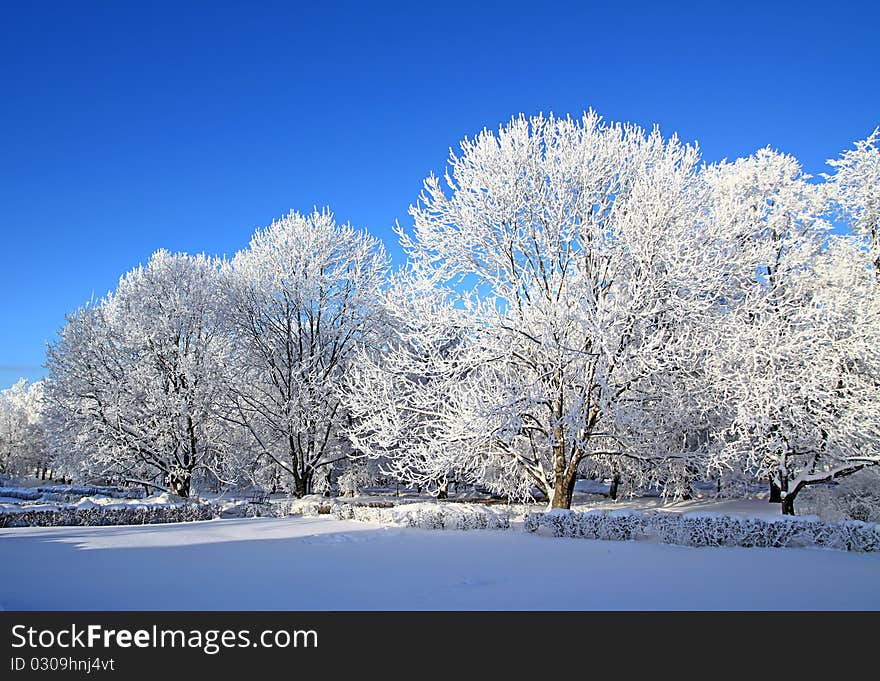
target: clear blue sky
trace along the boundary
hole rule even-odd
[[[874,2],[525,2],[296,3],[292,2],[59,2],[5,2],[0,12],[0,386],[43,376],[44,347],[62,325],[65,313],[114,287],[119,276],[160,248],[230,255],[246,245],[253,230],[290,210],[330,205],[339,220],[372,230],[401,262],[391,225],[410,223],[406,211],[431,169],[441,171],[450,146],[487,126],[493,128],[520,112],[580,113],[591,106],[609,119],[633,121],[700,142],[706,161],[743,155],[768,144],[798,156],[810,173],[823,172],[824,161],[880,125],[880,12]]]

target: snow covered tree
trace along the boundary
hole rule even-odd
[[[880,407],[878,288],[862,257],[864,252],[857,242],[829,237],[823,188],[810,183],[794,158],[765,149],[749,158],[708,168],[705,174],[714,191],[712,218],[728,231],[730,278],[723,291],[728,302],[726,312],[718,318],[718,334],[707,372],[714,377],[701,394],[727,412],[714,436],[716,466],[752,471],[771,480],[771,500],[781,501],[784,514],[794,514],[794,499],[804,487],[854,473],[877,462],[878,430],[875,415]]]
[[[730,447],[740,447],[743,455],[763,473],[773,476],[782,490],[782,513],[793,515],[795,498],[805,487],[851,475],[867,467],[880,464],[880,358],[880,290],[863,261],[861,247],[845,240],[835,238],[810,269],[793,276],[791,290],[779,304],[788,308],[786,314],[763,314],[741,328],[740,377],[730,382],[745,389],[729,394],[737,410]]]
[[[383,297],[388,331],[381,353],[362,349],[346,379],[345,403],[353,418],[346,432],[358,452],[379,463],[381,473],[444,498],[451,480],[485,481],[490,476],[480,466],[488,461],[472,455],[481,446],[479,432],[468,427],[473,373],[481,370],[484,356],[471,348],[467,316],[455,307],[450,292],[417,273],[410,271],[396,275]]]
[[[715,349],[707,365],[709,380],[701,394],[707,398],[707,409],[716,411],[714,422],[716,454],[711,463],[720,471],[727,469],[754,470],[757,475],[767,474],[768,464],[756,464],[753,456],[747,456],[748,463],[738,459],[729,441],[731,430],[725,435],[718,433],[732,422],[757,413],[755,405],[747,407],[760,393],[759,385],[765,377],[759,365],[751,372],[745,370],[744,363],[753,360],[770,363],[769,356],[752,355],[760,333],[782,333],[803,302],[793,285],[799,274],[809,270],[824,247],[830,226],[823,217],[827,210],[826,196],[821,186],[810,183],[796,158],[764,147],[750,157],[707,167],[703,174],[712,189],[711,219],[726,236],[728,276],[719,292],[725,301],[724,312],[718,319]],[[788,475],[782,458],[757,447],[781,467],[770,476],[770,501],[779,503],[788,487]],[[746,425],[744,429],[760,439],[767,435]],[[733,382],[739,385],[734,398],[726,391]],[[769,424],[771,430],[781,426]]]
[[[228,426],[218,411],[225,385],[228,346],[217,325],[218,262],[203,256],[173,255],[161,249],[147,263],[122,277],[116,290],[98,304],[85,307],[69,317],[58,341],[48,349],[50,379],[47,392],[55,434],[82,474],[151,479],[158,477],[180,496],[188,497],[193,473],[202,470],[219,477]]]
[[[662,462],[696,457],[699,453],[683,445],[687,432],[701,427],[688,387],[706,352],[703,342],[716,307],[723,256],[711,222],[704,221],[705,189],[697,173],[698,150],[634,126],[605,124],[592,111],[579,120],[540,116],[514,119],[496,133],[485,131],[461,144],[461,154],[450,153],[446,195],[437,176],[428,177],[419,203],[411,209],[415,229],[400,236],[414,268],[430,281],[447,288],[452,304],[467,320],[454,364],[444,359],[435,339],[414,342],[419,352],[410,353],[431,380],[409,380],[409,389],[452,391],[445,404],[434,394],[415,396],[403,390],[404,411],[413,421],[420,401],[428,414],[427,425],[440,439],[422,448],[415,465],[437,470],[495,471],[494,487],[515,495],[534,484],[555,508],[569,508],[578,467],[586,458],[610,456],[637,463],[635,471],[656,469]],[[358,438],[387,446],[398,424],[383,429],[375,420]],[[376,380],[377,411],[385,409],[397,386]],[[430,329],[432,309],[419,326]],[[401,362],[395,374],[404,377]]]
[[[50,465],[48,447],[46,442],[42,412],[43,382],[28,383],[24,378],[11,387],[0,392],[0,472],[8,475],[21,476]]]
[[[832,196],[842,216],[848,220],[853,232],[867,245],[870,261],[873,265],[876,276],[880,279],[880,146],[880,128],[876,128],[869,137],[854,144],[855,148],[842,153],[839,158],[827,161],[836,171],[831,175],[825,175],[832,192]]]
[[[372,484],[373,479],[368,468],[367,462],[363,460],[353,460],[342,474],[340,474],[338,479],[339,491],[342,496],[356,497],[362,488]]]
[[[341,402],[342,383],[358,348],[373,344],[383,330],[380,295],[389,263],[380,241],[347,225],[337,225],[331,213],[326,210],[305,215],[293,212],[256,233],[248,248],[236,254],[226,275],[225,321],[235,345],[232,361],[236,377],[229,390],[230,418],[250,433],[256,451],[288,475],[297,497],[311,493],[315,473],[348,455],[350,444],[342,431],[349,423],[349,413]]]

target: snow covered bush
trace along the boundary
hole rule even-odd
[[[47,485],[38,487],[37,491],[41,493],[61,495],[79,496],[83,497],[90,496],[105,496],[118,499],[142,499],[148,495],[142,487],[126,487],[102,485]]]
[[[262,517],[280,518],[292,515],[318,515],[322,503],[315,501],[304,503],[300,500],[281,499],[262,504],[246,502],[240,502],[224,508],[223,517],[253,518]]]
[[[567,512],[556,511],[548,513],[532,513],[525,516],[525,531],[559,537],[616,540],[620,541],[647,538],[654,538],[664,543],[698,547],[736,546],[741,547],[821,547],[864,552],[880,550],[880,525],[855,521],[827,523],[817,519],[782,517],[772,519],[692,513],[682,514],[662,512],[612,511]]]
[[[547,513],[532,513],[525,515],[525,531],[559,537],[569,537],[614,540],[630,540],[637,537],[641,528],[640,517],[638,513],[630,511],[600,511],[580,512],[558,510]]]
[[[0,487],[0,497],[25,500],[30,501],[41,499],[41,493],[37,490],[25,488],[13,487]]]
[[[155,524],[209,520],[220,516],[219,507],[211,504],[181,504],[141,505],[132,504],[109,507],[91,505],[77,506],[60,506],[47,508],[29,509],[25,506],[12,510],[8,509],[0,510],[0,527],[51,526],[86,526]]]
[[[390,508],[372,507],[363,505],[351,504],[338,504],[333,509],[332,513],[337,519],[386,524],[394,524],[395,521]]]
[[[461,530],[484,529],[508,529],[510,525],[510,513],[505,509],[499,509],[495,507],[457,503],[453,504],[417,504],[400,508],[395,515],[396,522],[410,526],[428,529],[450,529]]]
[[[387,524],[391,524],[423,529],[450,529],[461,530],[484,529],[508,529],[510,525],[510,514],[506,509],[502,510],[487,506],[458,503],[429,503],[407,504],[390,508],[350,504],[339,504],[333,514],[340,519]]]
[[[880,474],[873,469],[845,479],[832,486],[821,486],[806,490],[802,495],[800,506],[803,513],[819,516],[826,520],[856,520],[876,523],[880,522]]]

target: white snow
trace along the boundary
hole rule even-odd
[[[353,610],[448,609],[685,609],[771,610],[776,609],[880,609],[880,555],[813,549],[688,548],[644,542],[610,542],[530,536],[518,528],[508,531],[429,531],[336,520],[324,516],[227,520],[147,526],[22,528],[0,529],[0,606],[9,609],[142,609]]]

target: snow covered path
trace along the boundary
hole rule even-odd
[[[811,549],[690,548],[642,542],[608,542],[525,535],[521,530],[456,532],[391,528],[321,517],[235,520],[130,527],[13,528],[0,530],[0,606],[6,609],[280,610],[517,609],[698,609],[767,610],[774,609],[880,609],[880,556]]]

